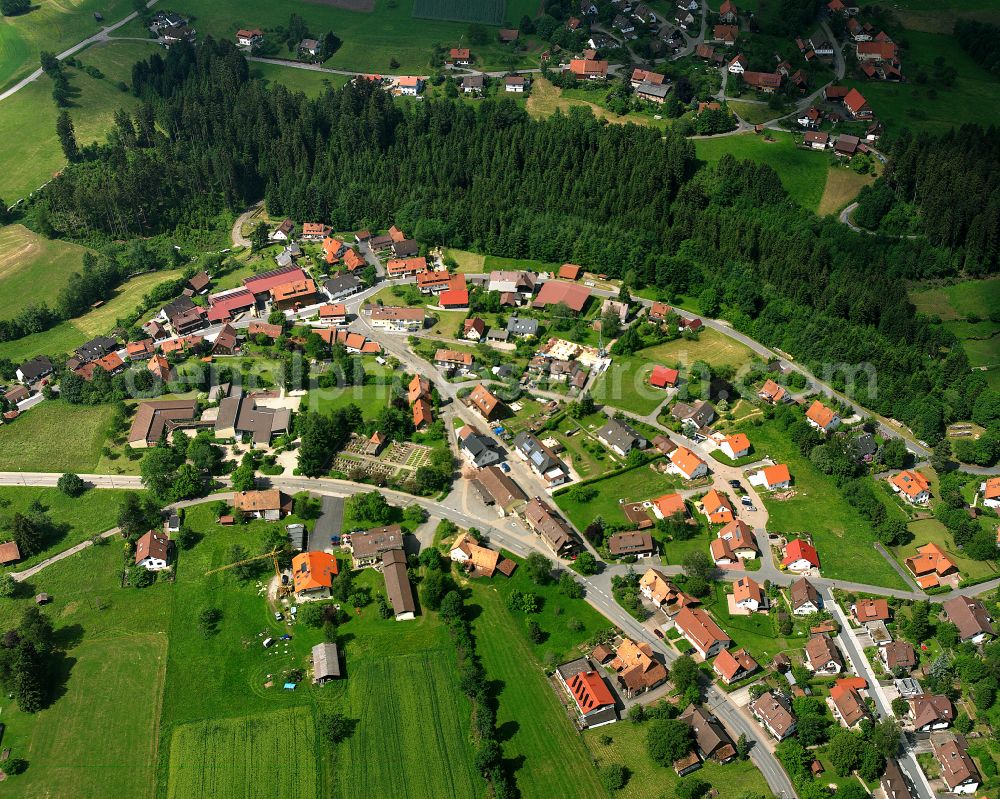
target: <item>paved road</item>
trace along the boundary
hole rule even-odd
[[[138,17],[138,12],[134,12],[108,27],[104,27],[101,31],[58,54],[56,59],[63,60],[95,43],[109,39],[109,34]],[[40,67],[10,88],[0,94],[0,101],[4,100],[11,96],[39,78],[43,73]],[[148,0],[146,7],[151,7],[159,0]]]
[[[310,551],[323,551],[330,546],[331,536],[340,535],[342,527],[344,506],[344,499],[332,496],[324,495],[321,500],[322,504],[322,514],[316,519],[309,537],[308,547]]]

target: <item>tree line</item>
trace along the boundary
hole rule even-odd
[[[936,441],[949,420],[964,418],[986,383],[972,373],[954,336],[917,318],[906,296],[905,280],[954,273],[967,260],[955,235],[912,242],[862,238],[831,220],[821,220],[789,199],[776,173],[768,166],[726,157],[713,167],[699,168],[691,142],[674,132],[605,124],[581,111],[536,122],[510,100],[486,99],[475,108],[448,101],[429,101],[404,108],[372,83],[361,80],[313,99],[250,79],[246,60],[231,44],[208,41],[198,49],[179,45],[134,66],[132,87],[143,101],[134,115],[119,114],[107,143],[64,171],[45,191],[39,206],[56,227],[69,235],[138,236],[193,226],[264,197],[271,214],[324,221],[339,229],[398,224],[422,241],[511,257],[576,262],[639,287],[657,286],[661,300],[695,294],[705,314],[729,319],[737,329],[790,352],[817,373],[830,363],[871,363],[877,372],[877,391],[864,384],[855,392],[858,400],[880,413],[904,420],[925,440]],[[844,389],[851,375],[833,371],[828,381]],[[967,175],[955,146],[951,176]],[[948,198],[958,183],[938,183],[938,191]]]

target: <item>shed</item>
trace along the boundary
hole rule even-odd
[[[332,679],[337,679],[342,676],[338,648],[335,643],[326,642],[315,645],[312,650],[313,668],[313,684],[323,684]]]

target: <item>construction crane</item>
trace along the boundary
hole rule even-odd
[[[234,568],[234,567],[268,558],[271,558],[274,566],[275,574],[278,580],[278,595],[283,596],[292,593],[292,586],[285,585],[281,578],[280,568],[278,562],[278,551],[276,548],[267,553],[237,561],[227,565],[206,571],[205,576]]]

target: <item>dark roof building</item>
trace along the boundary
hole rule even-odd
[[[391,548],[382,553],[382,571],[385,582],[387,595],[395,613],[396,621],[414,619],[416,611],[416,603],[406,570],[406,556],[401,548]]]

